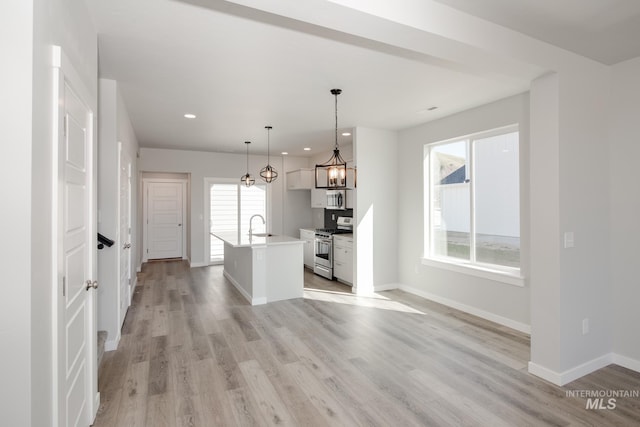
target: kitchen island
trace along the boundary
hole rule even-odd
[[[305,241],[287,236],[266,234],[240,235],[236,232],[212,232],[211,234],[224,242],[224,275],[252,305],[258,305],[276,301],[303,297],[304,283],[303,246]]]

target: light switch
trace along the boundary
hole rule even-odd
[[[565,232],[564,235],[564,248],[573,248],[574,246],[574,233],[572,232]]]

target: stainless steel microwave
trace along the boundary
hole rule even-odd
[[[326,195],[327,200],[327,204],[326,209],[338,209],[342,210],[346,209],[346,190],[327,190]]]

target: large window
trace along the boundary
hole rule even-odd
[[[236,232],[242,234],[249,234],[249,221],[252,215],[259,214],[266,218],[266,185],[257,184],[249,187],[240,184],[219,182],[221,183],[211,183],[209,187],[210,205],[210,232]],[[221,263],[224,259],[224,245],[222,241],[210,235],[210,263]],[[265,232],[265,226],[260,219],[254,219],[254,232]]]
[[[519,134],[516,125],[462,138],[425,145],[425,258],[452,263],[517,274],[520,268],[520,223]]]

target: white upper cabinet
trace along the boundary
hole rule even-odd
[[[326,189],[321,189],[311,188],[311,208],[326,208],[327,204]]]
[[[309,190],[315,188],[315,182],[314,169],[298,169],[286,173],[287,186],[287,190]]]

